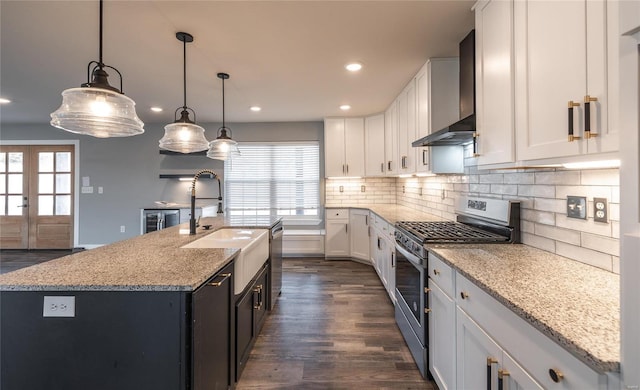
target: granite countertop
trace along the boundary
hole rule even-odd
[[[569,259],[525,245],[466,244],[462,245],[431,245],[428,249],[515,313],[598,372],[620,372],[620,311],[619,292],[620,280],[618,275]]]
[[[199,227],[196,234],[192,236],[188,234],[189,225],[187,223],[67,256],[36,265],[0,275],[0,291],[76,291],[83,290],[106,291],[193,291],[219,270],[232,261],[239,251],[238,249],[197,249],[180,247],[224,227],[269,228],[275,225],[281,218],[257,218],[253,217],[237,218],[223,216],[201,218],[200,226],[211,225],[210,231]]]
[[[369,205],[325,205],[325,209],[340,208],[350,208],[367,209],[373,212],[388,222],[393,225],[399,221],[441,221],[445,219],[435,215],[414,210],[405,206],[402,206],[394,204],[371,204]]]

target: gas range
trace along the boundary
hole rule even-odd
[[[461,197],[456,202],[456,221],[401,221],[396,223],[396,231],[395,235],[396,241],[412,253],[426,259],[425,244],[444,244],[451,243],[455,244],[474,243],[520,243],[520,202],[514,201]]]

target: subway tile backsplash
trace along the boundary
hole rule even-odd
[[[521,225],[523,243],[619,274],[619,220],[620,214],[619,169],[570,170],[554,169],[499,170],[483,171],[474,166],[466,166],[464,175],[442,175],[426,177],[396,178],[330,179],[326,180],[326,205],[357,205],[394,203],[451,220],[455,219],[454,200],[461,195],[521,200]],[[566,217],[566,199],[568,195],[587,196],[587,220]],[[593,218],[593,197],[605,197],[608,202],[608,223],[595,222]],[[363,184],[366,191],[361,191]]]

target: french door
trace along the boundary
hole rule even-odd
[[[19,146],[0,146],[0,249],[68,249],[73,247],[74,173],[75,145],[41,145]]]

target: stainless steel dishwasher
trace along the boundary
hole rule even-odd
[[[283,226],[281,220],[271,228],[270,235],[270,278],[271,290],[268,299],[268,304],[269,310],[273,309],[281,292],[282,282],[282,262],[283,258],[282,251]]]

